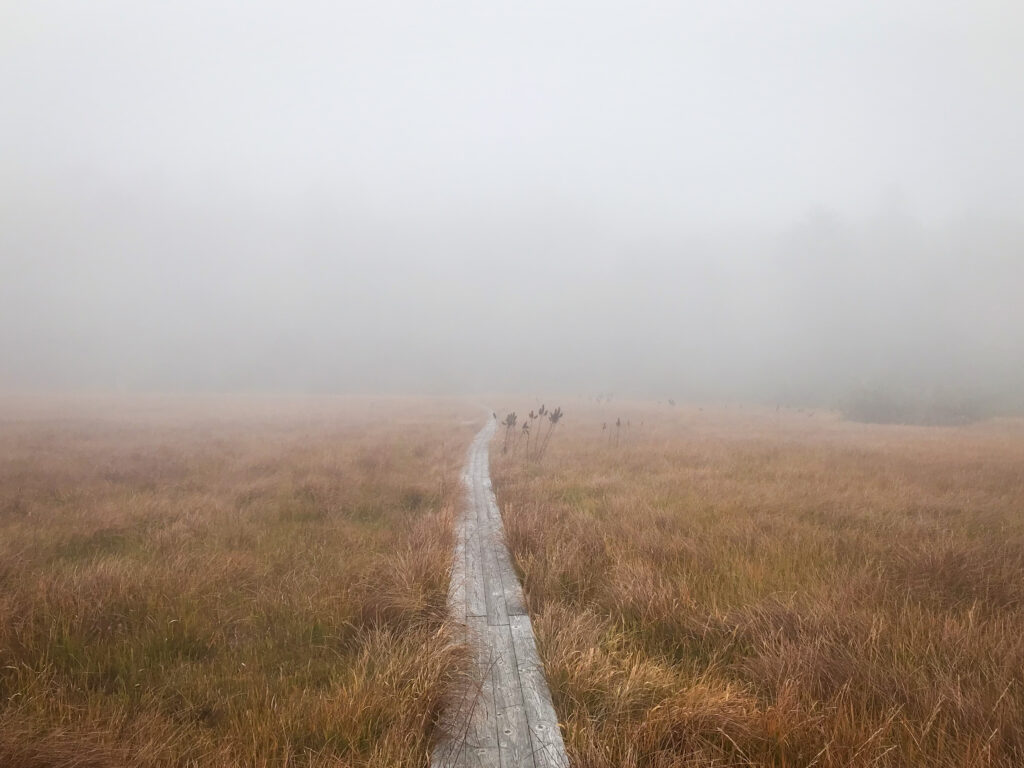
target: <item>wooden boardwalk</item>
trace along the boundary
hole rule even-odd
[[[490,417],[471,445],[463,478],[468,496],[457,524],[457,538],[449,598],[450,611],[464,627],[474,654],[474,677],[467,693],[449,708],[444,727],[446,736],[439,741],[432,754],[432,768],[526,768],[567,767],[568,761],[541,662],[538,657],[532,625],[527,614],[520,585],[504,541],[502,520],[492,489],[489,470],[488,445],[497,425]]]

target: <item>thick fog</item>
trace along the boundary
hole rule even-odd
[[[1024,6],[1013,2],[678,3],[156,2],[5,2],[0,21],[0,390],[551,391],[826,403],[864,387],[963,392],[1013,401],[1024,384]]]

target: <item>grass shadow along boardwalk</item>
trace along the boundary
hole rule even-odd
[[[510,548],[520,573],[572,764],[597,768],[691,766],[1015,766],[1024,765],[1024,423],[1000,420],[961,428],[882,427],[844,422],[829,414],[748,408],[688,408],[616,402],[599,405],[569,402],[570,417],[542,465],[511,454],[495,458],[495,481]],[[621,418],[621,435],[607,432]]]
[[[445,619],[454,514],[462,497],[459,469],[478,422],[478,410],[453,401],[353,398],[4,399],[0,404],[0,765],[21,768],[144,766],[424,766],[434,723],[466,657]]]

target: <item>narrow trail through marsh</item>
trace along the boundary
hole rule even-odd
[[[432,757],[432,768],[457,766],[545,768],[549,766],[566,767],[568,761],[520,585],[504,540],[502,520],[491,485],[488,446],[496,428],[494,419],[489,418],[472,443],[463,473],[466,499],[457,522],[455,553],[449,597],[449,610],[465,631],[473,653],[473,683],[460,700],[453,703],[445,719],[446,736],[437,744]]]

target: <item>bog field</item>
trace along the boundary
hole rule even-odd
[[[373,399],[166,398],[142,400],[4,400],[0,414],[0,766],[7,768],[151,766],[423,765],[441,702],[460,664],[460,647],[444,624],[452,541],[452,513],[460,497],[459,470],[480,410],[446,402]]]
[[[870,426],[807,411],[612,405],[570,406],[541,466],[523,461],[513,447],[495,460],[495,482],[512,554],[520,571],[572,764],[582,766],[1016,766],[1024,763],[1024,424],[1001,420],[954,429]]]
[[[491,397],[498,411],[490,465],[505,532],[573,768],[1009,766],[1024,765],[1024,421],[999,419],[949,429],[855,424],[826,412],[567,400],[557,425],[523,416],[540,403]],[[428,766],[446,706],[466,694],[467,646],[449,614],[449,589],[466,451],[488,414],[471,401],[399,398],[6,398],[0,401],[0,766],[26,768]],[[513,408],[520,417],[514,434],[500,423]]]

